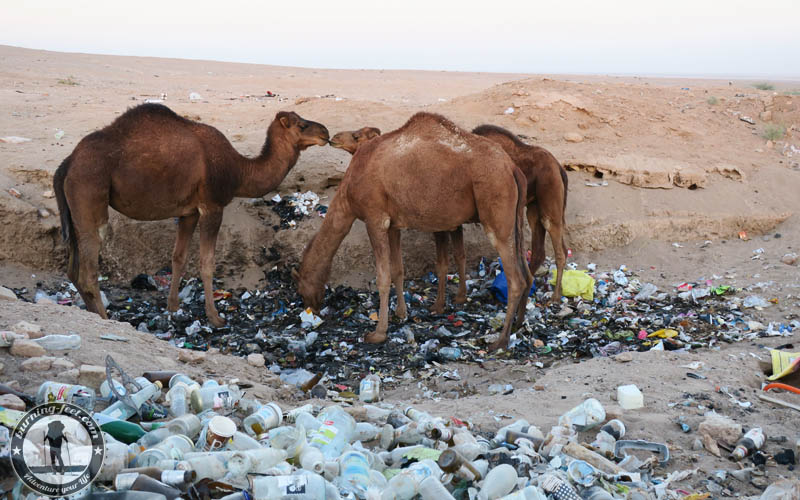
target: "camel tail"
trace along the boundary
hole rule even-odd
[[[518,169],[514,167],[514,178],[517,189],[518,196],[515,216],[514,237],[514,242],[516,249],[518,264],[526,278],[527,283],[531,283],[531,276],[527,265],[525,244],[524,237],[524,230],[526,202],[526,190],[527,181],[523,173]],[[527,298],[527,289],[525,295]]]
[[[566,256],[567,250],[566,244],[564,241],[566,234],[566,209],[567,205],[568,185],[568,178],[566,170],[559,164],[559,168],[562,180],[563,188],[563,196],[562,225],[562,247]]]
[[[68,252],[68,275],[72,278],[77,276],[78,272],[78,260],[77,241],[71,216],[71,212],[66,198],[64,189],[65,179],[71,164],[71,157],[67,157],[57,169],[54,175],[53,185],[61,222],[61,231],[62,241],[67,244]]]

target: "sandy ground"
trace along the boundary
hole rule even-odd
[[[54,170],[84,135],[107,124],[128,107],[166,93],[166,104],[178,112],[218,127],[243,154],[254,155],[260,148],[267,125],[278,110],[291,109],[336,131],[370,125],[391,131],[419,109],[440,112],[469,128],[485,122],[504,126],[551,150],[571,171],[567,220],[574,263],[612,269],[624,264],[641,278],[666,288],[685,281],[711,280],[740,287],[766,283],[760,294],[779,302],[763,312],[764,320],[785,322],[797,318],[800,305],[800,271],[779,261],[782,255],[800,248],[800,129],[800,83],[784,82],[774,91],[756,90],[751,82],[434,72],[318,70],[197,61],[67,54],[0,47],[0,137],[21,136],[32,140],[21,144],[0,143],[0,285],[18,288],[63,281],[64,250],[59,241],[56,202],[49,195]],[[797,413],[757,400],[763,376],[757,362],[768,358],[765,348],[794,342],[794,337],[772,338],[688,353],[634,353],[630,363],[601,358],[576,364],[564,361],[546,369],[497,360],[481,365],[457,365],[463,382],[445,382],[432,376],[402,383],[386,395],[388,402],[418,405],[439,415],[469,419],[487,430],[510,422],[497,414],[526,418],[546,431],[562,413],[591,395],[613,410],[616,386],[635,382],[645,394],[645,409],[621,413],[631,437],[668,442],[674,457],[667,471],[699,468],[699,473],[681,485],[688,491],[704,492],[703,481],[716,469],[733,469],[734,464],[690,447],[698,433],[683,434],[673,420],[684,414],[694,430],[704,411],[693,406],[669,406],[691,395],[747,427],[760,424],[770,436],[786,436],[792,444],[800,435]],[[180,363],[174,348],[122,323],[107,322],[75,308],[0,302],[0,329],[23,319],[38,323],[51,333],[80,332],[84,347],[65,356],[75,363],[102,364],[107,352],[134,374],[149,369],[180,369],[199,377],[239,378],[253,384],[252,395],[290,407],[302,402],[264,370],[250,367],[240,359],[213,353],[197,366]],[[275,246],[285,263],[296,262],[306,242],[318,229],[321,218],[304,219],[295,230],[273,231],[278,216],[262,204],[238,199],[227,208],[218,247],[218,273],[227,286],[257,286],[265,268],[264,249]],[[102,252],[102,272],[121,283],[168,265],[174,234],[173,222],[139,223],[111,213],[111,231]],[[329,201],[350,159],[344,151],[317,147],[307,150],[277,192],[284,194],[311,189]],[[374,279],[372,259],[363,224],[357,223],[334,260],[333,281],[363,286]],[[410,232],[403,239],[409,278],[432,271],[433,243],[429,235]],[[55,373],[18,372],[19,360],[0,351],[1,381],[17,380],[29,392]],[[466,228],[469,264],[493,253],[478,226]],[[446,394],[465,381],[470,395],[433,401],[423,396],[426,388]],[[509,381],[516,389],[510,396],[488,396],[488,384]],[[685,364],[703,360],[706,380],[687,379]],[[767,126],[785,126],[787,135],[769,144],[762,136]],[[754,403],[745,411],[715,388],[738,389],[738,398]],[[796,474],[783,466],[767,468],[769,481]],[[97,339],[110,332],[130,338],[127,344]],[[732,491],[753,495],[757,489],[734,481]],[[583,142],[567,142],[564,134],[580,133]],[[203,99],[190,101],[189,92],[198,92]],[[747,242],[736,237],[741,230],[749,234]]]

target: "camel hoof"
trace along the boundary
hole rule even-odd
[[[173,304],[171,301],[168,301],[167,307],[167,311],[171,313],[173,313],[177,311],[179,307],[177,302],[176,300]]]
[[[407,311],[404,307],[403,309],[397,308],[395,311],[395,316],[404,321],[407,317]]]
[[[208,316],[208,321],[213,327],[217,328],[221,328],[225,326],[226,325],[226,321],[220,317],[218,316]]]
[[[373,331],[365,336],[364,342],[367,343],[374,344],[383,343],[387,338],[387,334],[384,332]]]
[[[435,302],[429,309],[430,312],[434,314],[440,315],[444,313],[444,304],[440,304],[439,302]]]
[[[457,296],[453,299],[453,303],[458,304],[465,304],[467,301],[467,299],[465,295],[463,296]]]
[[[507,348],[508,344],[507,340],[504,341],[501,339],[489,345],[488,350],[491,352],[501,349],[503,349]]]

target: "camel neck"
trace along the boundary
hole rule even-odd
[[[258,157],[247,161],[243,166],[239,187],[235,193],[236,197],[254,198],[263,196],[277,188],[297,161],[300,154],[299,149],[283,141],[270,129],[266,140]]]
[[[300,271],[302,277],[322,287],[328,281],[332,260],[341,243],[350,230],[355,218],[341,193],[337,193],[328,209],[324,222],[304,253]]]

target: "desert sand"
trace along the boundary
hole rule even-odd
[[[642,280],[666,288],[682,282],[717,277],[738,288],[769,282],[762,294],[778,301],[762,312],[764,321],[786,322],[799,317],[800,271],[779,259],[800,247],[800,82],[774,82],[775,90],[757,90],[751,81],[622,77],[361,70],[324,70],[200,61],[58,53],[0,46],[0,137],[19,136],[31,141],[0,144],[0,286],[35,289],[37,282],[63,282],[65,252],[60,240],[58,214],[52,192],[52,173],[83,136],[106,125],[129,107],[155,98],[184,116],[218,127],[241,153],[253,156],[260,150],[268,124],[279,110],[291,110],[326,125],[332,133],[372,125],[388,131],[401,126],[410,115],[421,110],[442,113],[467,129],[486,122],[508,128],[527,141],[549,149],[569,171],[567,242],[579,267],[594,262],[607,271],[625,264]],[[434,401],[423,397],[425,387],[446,393],[448,383],[434,378],[403,382],[385,396],[389,402],[414,404],[443,416],[459,416],[487,428],[499,427],[498,413],[522,417],[547,430],[563,412],[590,395],[611,408],[616,385],[635,382],[645,394],[645,409],[622,414],[632,436],[669,443],[674,457],[667,470],[700,469],[682,488],[694,492],[704,492],[702,480],[717,469],[732,469],[731,462],[691,448],[697,433],[683,434],[673,421],[684,413],[693,429],[703,419],[701,410],[668,405],[683,400],[686,393],[706,395],[717,410],[747,427],[761,424],[769,436],[787,436],[791,443],[800,435],[797,413],[756,399],[764,378],[757,361],[769,358],[764,349],[796,341],[798,331],[791,337],[769,338],[688,353],[638,352],[628,364],[603,357],[576,364],[565,360],[547,368],[498,360],[482,365],[454,364],[472,387],[470,396]],[[302,404],[276,378],[233,357],[212,352],[199,366],[176,362],[176,349],[123,323],[107,322],[74,307],[0,301],[0,330],[23,319],[41,324],[48,333],[81,332],[85,347],[68,357],[75,363],[101,364],[106,353],[114,353],[125,370],[184,369],[194,376],[240,377],[254,384],[252,395],[291,406]],[[268,263],[265,250],[273,246],[281,256],[278,266],[294,264],[322,221],[315,216],[302,220],[296,229],[273,230],[279,218],[261,202],[236,199],[226,210],[217,250],[217,274],[227,287],[257,287]],[[174,235],[173,221],[133,222],[111,211],[110,230],[101,253],[101,272],[122,285],[139,273],[152,273],[169,264]],[[276,192],[282,195],[311,190],[328,203],[349,162],[349,154],[328,146],[309,148]],[[332,284],[374,287],[374,266],[364,226],[357,221],[334,261]],[[430,235],[408,232],[403,239],[407,280],[433,270],[434,245]],[[19,359],[0,353],[0,382],[16,380],[29,392],[53,373],[18,372]],[[495,258],[479,227],[466,227],[468,270],[481,256]],[[705,361],[707,380],[686,379],[684,364]],[[488,396],[487,385],[496,382],[513,382],[516,392],[507,396]],[[754,406],[744,410],[715,388],[731,387]],[[105,332],[130,337],[129,344],[96,341]],[[783,467],[770,467],[769,479],[796,474]],[[736,492],[757,494],[756,486],[733,483]],[[768,142],[767,131],[782,126],[786,134]],[[188,275],[196,276],[196,235]]]

